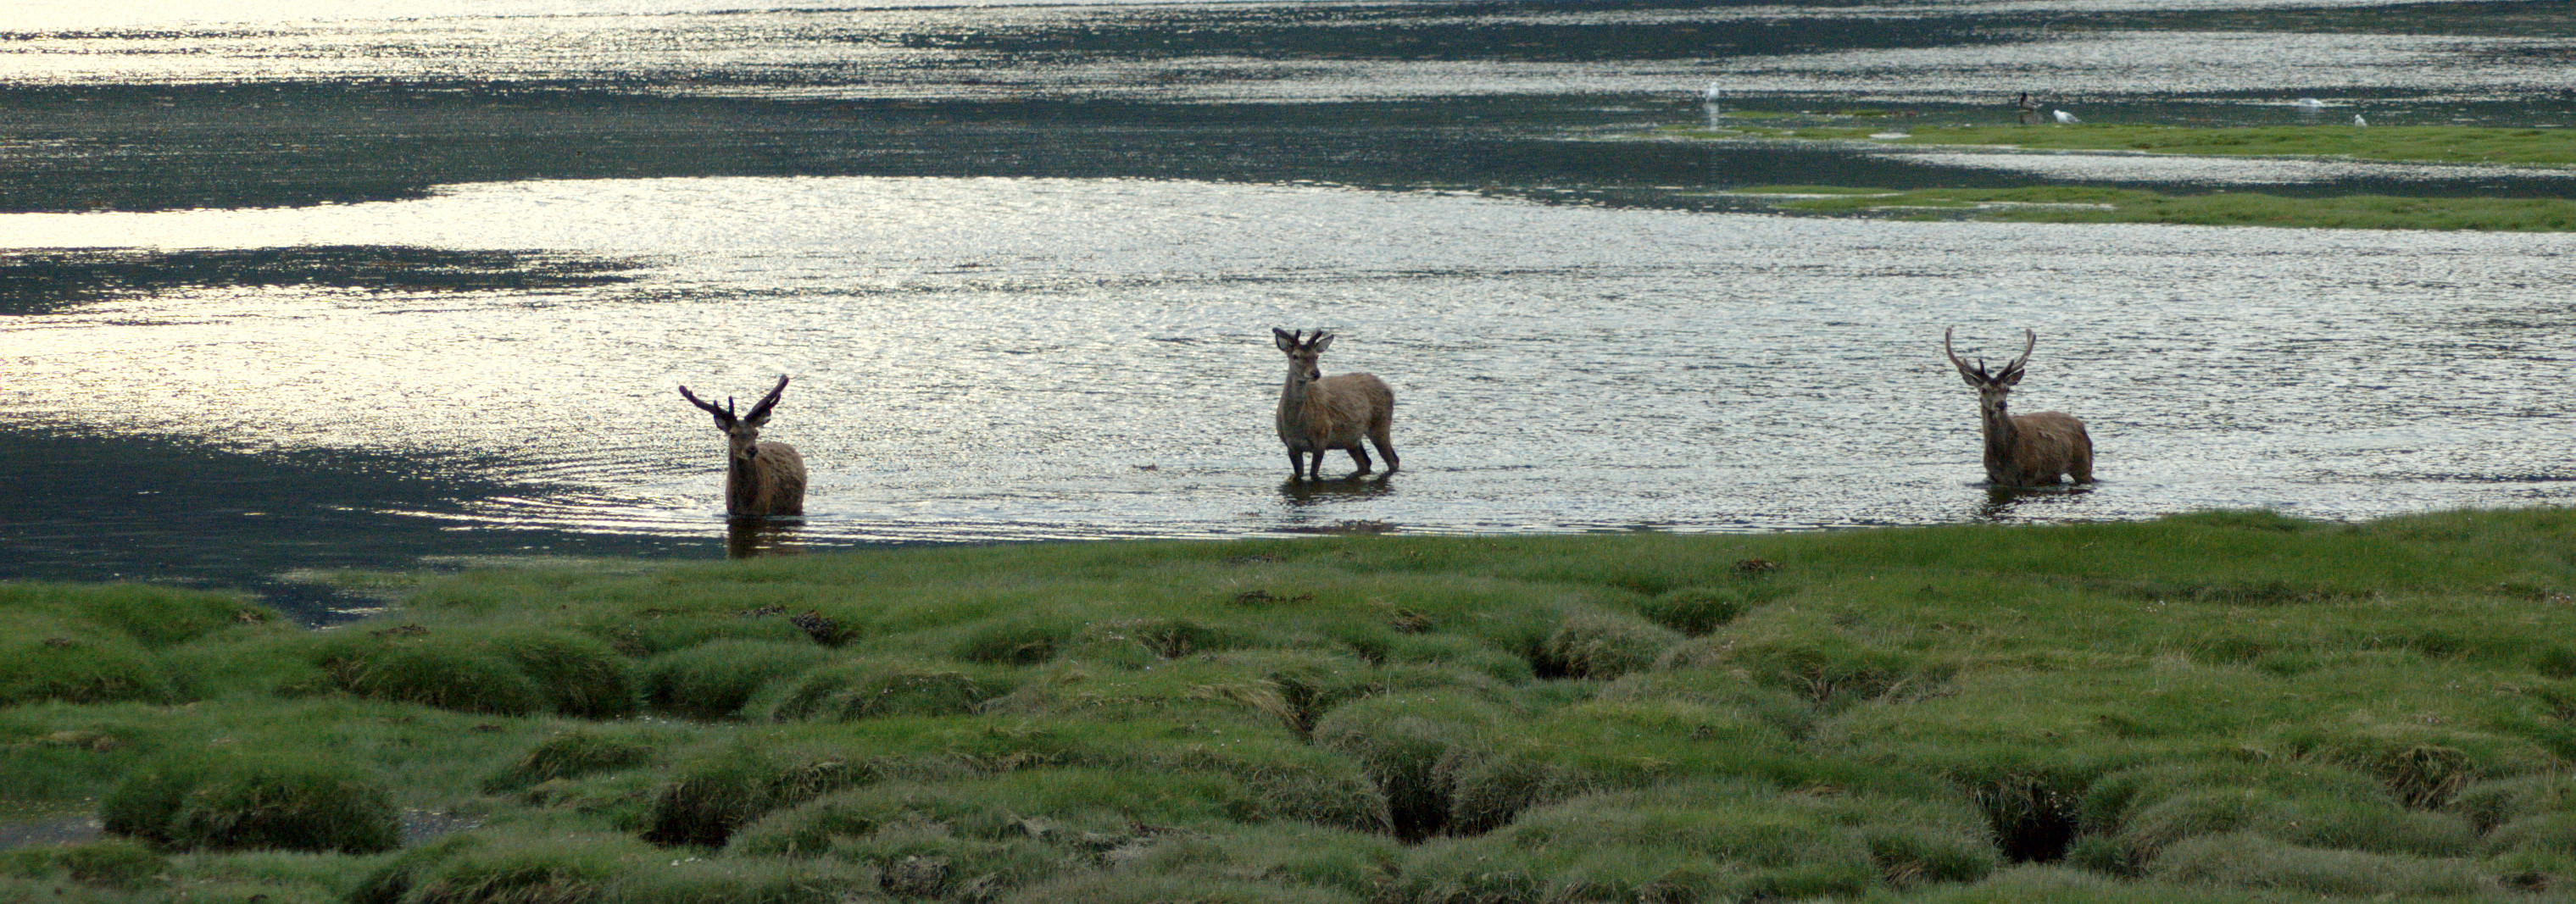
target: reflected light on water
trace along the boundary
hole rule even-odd
[[[2394,90],[2481,97],[2555,95],[2576,45],[2567,39],[2158,29],[2045,32],[2037,22],[2137,5],[2089,2],[1630,9],[1518,7],[1459,16],[1446,4],[1395,5],[1399,13],[1304,5],[1294,14],[1219,5],[1089,3],[959,7],[941,2],[871,4],[869,9],[714,11],[686,0],[523,0],[410,4],[15,5],[0,52],[0,83],[27,85],[262,83],[370,80],[439,85],[593,85],[668,94],[780,98],[985,100],[1084,97],[1170,102],[1299,102],[1527,95],[1690,95],[1716,77],[1733,93],[1879,102],[1996,104],[2020,89],[2086,96],[2219,97],[2290,88],[2340,92]],[[1460,53],[1383,42],[1391,24],[1410,34],[1507,29],[1528,33],[1517,51]],[[1874,46],[1819,48],[1769,30],[1811,18],[1859,32],[1915,33]],[[1632,41],[1677,29],[1708,30],[1710,39],[1643,55],[1591,50],[1561,57],[1581,43]],[[2231,2],[2208,7],[2261,8],[2269,3]]]
[[[2319,518],[2573,498],[2565,341],[2576,321],[2561,292],[2576,264],[2560,236],[1860,221],[1559,207],[1467,196],[1176,182],[973,179],[741,178],[533,183],[453,187],[428,200],[286,210],[0,216],[0,236],[19,248],[161,248],[156,266],[182,269],[220,249],[317,245],[432,269],[485,258],[616,278],[538,278],[531,289],[404,279],[340,284],[164,284],[153,292],[100,292],[2,321],[9,417],[121,433],[202,437],[243,450],[356,449],[487,462],[488,476],[532,488],[425,515],[466,529],[540,527],[606,534],[710,536],[722,530],[722,440],[674,388],[743,395],[796,376],[764,436],[798,445],[813,472],[804,524],[750,540],[753,550],[846,542],[1234,535],[1363,526],[1434,532],[1619,529],[1746,530],[1957,521],[2128,518],[2199,508],[2269,506]],[[1372,370],[1394,386],[1404,471],[1382,482],[1290,485],[1271,423],[1280,372],[1271,326],[1336,330],[1325,371]],[[1940,329],[1957,325],[1961,354],[1991,353],[2030,325],[2043,337],[2017,404],[2076,412],[2092,426],[2106,483],[2090,491],[1995,503],[1978,487],[1975,403],[1937,352]]]

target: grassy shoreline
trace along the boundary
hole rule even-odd
[[[0,585],[0,804],[20,812],[97,811],[120,838],[0,852],[0,895],[94,902],[957,901],[1477,902],[1746,900],[1997,901],[2550,900],[2576,878],[2576,510],[2429,513],[2348,526],[2229,511],[2123,524],[1863,530],[1772,536],[1403,537],[1069,544],[882,551],[714,563],[546,563],[435,575],[342,574],[337,581],[403,592],[399,609],[331,632],[299,631],[237,597],[143,586]],[[474,828],[389,848],[404,811]]]

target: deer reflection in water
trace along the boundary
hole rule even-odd
[[[2045,516],[2023,509],[2074,503],[2092,491],[2094,484],[2065,485],[2041,487],[2015,487],[1987,484],[1987,499],[1975,509],[1975,519],[1984,522],[2006,522]]]
[[[728,520],[727,543],[727,558],[744,559],[765,556],[798,555],[804,550],[797,536],[802,523],[796,520],[762,517],[736,517]]]
[[[1381,498],[1391,495],[1394,491],[1395,483],[1382,476],[1374,479],[1365,479],[1355,475],[1347,479],[1332,481],[1291,479],[1280,484],[1280,496],[1292,509]]]

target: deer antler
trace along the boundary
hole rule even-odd
[[[695,396],[685,385],[679,387],[680,394],[688,401],[715,416],[719,423],[729,427],[737,420],[733,409],[733,399],[729,396],[726,407],[720,408]]]
[[[760,400],[754,406],[743,420],[757,427],[764,423],[781,397],[789,381],[789,376],[783,374],[777,384]]]
[[[2017,377],[2027,361],[2036,343],[2035,332],[2026,327],[2026,345],[2024,351],[2015,359],[2003,368],[2002,377],[2006,379],[2011,379]]]
[[[1986,371],[1982,363],[1973,368],[1965,361],[1958,357],[1952,349],[1952,334],[1955,328],[1945,328],[1944,337],[1944,348],[1945,354],[1954,365],[1963,375],[1975,378],[1982,379],[1987,376]]]

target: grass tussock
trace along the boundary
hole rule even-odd
[[[72,901],[651,902],[1178,900],[1431,902],[1760,900],[2049,901],[2523,900],[2576,887],[2576,606],[2576,513],[2540,508],[2326,524],[2249,511],[2049,528],[1955,527],[1770,536],[1404,537],[919,549],[720,563],[518,563],[415,578],[399,609],[319,635],[280,629],[225,597],[117,588],[16,588],[0,620],[105,648],[88,675],[0,704],[0,802],[38,816],[97,808],[126,841],[0,855],[0,894]],[[399,812],[416,840],[389,854],[396,829]]]
[[[167,702],[179,697],[180,688],[167,657],[171,648],[234,628],[271,624],[276,614],[232,595],[139,585],[82,586],[38,583],[0,582],[0,706],[49,700],[78,704],[128,701]]]
[[[598,773],[630,769],[650,763],[656,757],[652,746],[645,741],[585,730],[575,730],[555,737],[535,747],[484,782],[485,790],[496,793],[523,789],[548,782],[568,780]]]
[[[282,752],[250,755],[178,752],[145,764],[120,781],[99,804],[100,822],[108,832],[139,839],[169,850],[226,849],[273,849],[364,854],[391,849],[399,838],[396,815],[383,781],[347,764]]]
[[[698,719],[717,719],[737,716],[763,691],[832,659],[829,652],[805,643],[739,639],[714,641],[664,653],[641,664],[643,698],[655,709]]]
[[[2152,875],[2166,882],[2287,891],[2322,896],[2369,897],[2414,899],[2473,895],[2501,890],[2492,875],[2465,861],[2304,847],[2280,842],[2259,834],[2218,834],[2186,841],[2157,859]]]

